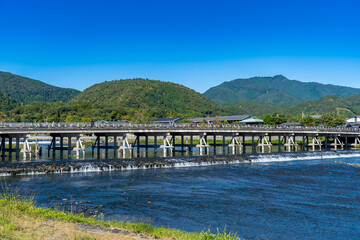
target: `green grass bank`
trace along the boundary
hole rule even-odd
[[[214,234],[209,231],[205,232],[186,232],[175,229],[160,227],[155,227],[147,223],[143,223],[116,221],[106,221],[101,218],[87,217],[82,214],[78,215],[73,213],[51,208],[37,207],[32,197],[24,197],[18,194],[10,193],[0,194],[0,239],[165,239],[206,240],[229,240],[238,239],[237,234],[225,233],[227,232]]]

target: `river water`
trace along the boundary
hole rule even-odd
[[[6,176],[0,177],[2,185],[19,192],[34,195],[39,206],[58,207],[91,215],[105,214],[105,219],[145,221],[157,226],[177,228],[188,231],[219,231],[236,232],[239,237],[249,239],[360,239],[360,161],[359,157],[303,159],[292,160],[288,158],[268,159],[264,156],[257,162],[222,165],[142,170],[45,174],[18,176]]]

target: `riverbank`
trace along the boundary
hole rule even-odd
[[[85,240],[104,239],[122,239],[127,240],[150,239],[177,239],[196,240],[200,239],[228,240],[237,239],[235,235],[224,233],[212,234],[208,232],[194,233],[184,232],[176,229],[164,228],[165,227],[158,228],[148,224],[142,223],[111,221],[105,221],[101,219],[92,217],[86,217],[83,215],[77,215],[70,212],[66,212],[55,209],[36,207],[35,202],[30,198],[25,198],[19,195],[13,194],[0,194],[0,239],[81,239]]]

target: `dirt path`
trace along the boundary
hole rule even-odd
[[[49,240],[93,240],[98,239],[111,240],[115,239],[130,240],[135,240],[154,239],[150,237],[114,228],[107,228],[80,223],[68,223],[57,220],[33,218],[22,215],[12,215],[11,220],[14,224],[14,227],[10,227],[13,229],[3,229],[4,226],[0,225],[0,239],[23,239],[36,240],[40,239]]]

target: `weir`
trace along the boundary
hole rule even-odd
[[[91,147],[92,157],[100,158],[101,150],[105,150],[105,158],[109,157],[109,151],[113,151],[113,156],[125,158],[127,154],[133,155],[135,150],[138,154],[142,148],[146,155],[150,149],[163,149],[163,156],[173,156],[174,152],[190,153],[197,149],[200,155],[208,155],[211,149],[215,155],[220,148],[224,154],[227,150],[231,154],[256,153],[271,153],[276,145],[278,151],[298,151],[330,149],[339,150],[360,147],[359,129],[337,128],[288,128],[261,126],[219,125],[201,125],[179,124],[170,126],[149,124],[111,125],[100,127],[84,124],[75,124],[37,125],[29,127],[23,127],[0,124],[0,149],[2,159],[6,156],[12,158],[14,152],[17,159],[21,151],[25,156],[31,157],[32,153],[37,156],[42,154],[42,150],[37,142],[34,149],[30,148],[28,138],[32,135],[51,135],[51,142],[48,146],[48,156],[55,158],[57,150],[60,154],[60,158],[64,157],[65,152],[69,159],[73,151],[77,152],[75,157],[79,158],[81,152],[85,156],[85,147],[82,143],[85,134],[92,135],[96,138]],[[20,147],[20,138],[23,142]]]

